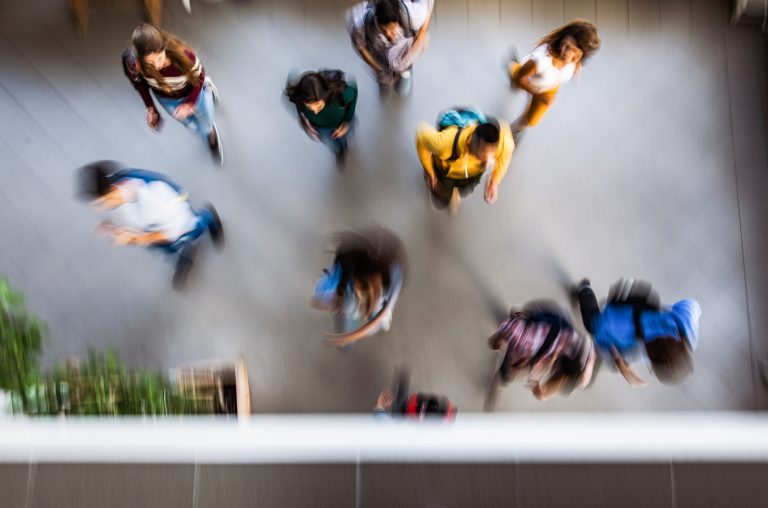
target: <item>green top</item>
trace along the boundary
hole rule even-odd
[[[330,128],[335,129],[345,122],[350,123],[354,116],[357,97],[357,87],[353,84],[348,84],[342,94],[341,98],[336,98],[326,103],[325,107],[317,114],[314,113],[302,105],[298,107],[300,113],[304,115],[312,126],[316,128]]]

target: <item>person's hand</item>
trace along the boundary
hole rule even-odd
[[[135,245],[136,234],[123,230],[117,229],[112,230],[113,242],[116,245]]]
[[[428,184],[431,190],[433,191],[437,191],[438,187],[438,181],[437,177],[433,174],[428,174]]]
[[[503,338],[499,335],[495,335],[491,337],[490,337],[488,341],[489,345],[492,350],[498,350],[500,349],[503,342]]]
[[[187,103],[181,103],[175,110],[173,116],[178,120],[183,120],[194,113],[194,105]]]
[[[342,137],[346,135],[349,130],[350,126],[348,122],[343,122],[338,128],[333,131],[331,138],[335,140]]]
[[[108,220],[104,220],[96,227],[96,232],[101,235],[110,234],[117,228]]]
[[[487,185],[484,197],[486,202],[489,204],[494,204],[498,197],[498,183],[496,183],[492,180],[490,180],[488,185]]]
[[[146,111],[147,112],[146,117],[148,126],[154,130],[158,130],[160,126],[161,121],[160,116],[157,110],[153,107],[148,107]]]
[[[382,409],[386,411],[390,411],[394,400],[394,393],[388,389],[381,392],[378,397],[376,407]]]

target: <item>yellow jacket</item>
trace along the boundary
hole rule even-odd
[[[454,140],[459,127],[448,127],[440,132],[427,123],[421,123],[418,128],[416,141],[418,156],[425,171],[433,177],[435,173],[433,156],[442,162],[443,168],[447,168],[447,176],[444,170],[438,170],[438,176],[446,176],[453,179],[466,179],[483,173],[487,167],[469,151],[469,141],[478,125],[474,124],[464,128],[460,135],[458,143],[458,158],[450,162],[446,161],[451,157]],[[493,167],[493,178],[497,183],[501,181],[507,170],[515,147],[509,124],[505,122],[500,122],[500,138],[495,163]]]

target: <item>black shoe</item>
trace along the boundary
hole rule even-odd
[[[212,142],[209,135],[209,148],[212,156],[217,165],[222,166],[224,162],[224,155],[223,148],[220,137],[219,132],[215,124],[212,131],[214,137]]]
[[[341,170],[345,168],[348,149],[348,147],[345,147],[337,153],[336,154],[336,163],[337,169]]]
[[[177,261],[172,281],[172,286],[174,290],[178,291],[184,288],[188,274],[192,267],[193,263],[193,259],[183,254],[182,253]]]
[[[578,301],[579,296],[582,290],[591,286],[591,282],[588,278],[584,278],[577,284],[571,287],[571,297],[574,301]]]
[[[207,209],[213,217],[213,222],[208,225],[208,227],[214,246],[219,249],[223,247],[225,240],[223,226],[219,216],[216,210],[212,204],[206,203],[203,208]]]

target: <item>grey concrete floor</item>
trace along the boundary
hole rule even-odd
[[[52,329],[45,362],[85,353],[87,347],[115,347],[131,365],[171,367],[191,360],[244,356],[248,363],[255,412],[367,412],[399,363],[412,366],[412,387],[446,393],[464,411],[480,411],[495,358],[484,341],[497,325],[497,311],[542,296],[568,303],[560,281],[589,276],[601,295],[616,278],[626,275],[651,279],[667,302],[694,296],[704,308],[695,375],[679,387],[630,388],[616,373],[603,369],[591,390],[541,404],[519,385],[506,388],[497,405],[499,411],[749,410],[766,408],[768,398],[754,366],[767,357],[765,304],[768,298],[766,219],[766,44],[757,27],[729,27],[727,1],[557,0],[438,0],[430,49],[415,68],[413,95],[381,104],[375,84],[351,48],[342,21],[349,0],[256,0],[211,4],[193,2],[194,16],[188,17],[177,2],[167,2],[164,25],[196,48],[223,95],[217,117],[226,150],[226,166],[217,170],[196,138],[171,120],[159,136],[145,127],[142,103],[121,72],[119,57],[141,16],[132,2],[95,2],[88,39],[73,33],[65,1],[42,0],[0,4],[0,203],[0,267]],[[524,53],[546,31],[576,16],[596,21],[604,44],[578,80],[562,90],[553,109],[517,150],[495,206],[488,206],[477,191],[454,219],[429,208],[413,143],[417,121],[433,121],[441,108],[472,103],[497,116],[513,118],[524,108],[525,96],[509,91],[501,65],[513,43]],[[171,266],[140,248],[114,248],[93,233],[99,218],[74,198],[73,169],[99,158],[118,159],[130,165],[165,172],[187,187],[195,201],[211,200],[221,212],[229,238],[222,254],[205,245],[184,293],[170,289]],[[306,307],[315,280],[332,256],[323,248],[328,233],[375,223],[395,230],[406,243],[411,271],[391,329],[342,353],[322,344],[322,331],[331,328],[330,317]],[[290,68],[338,67],[356,76],[360,87],[357,139],[344,172],[338,172],[328,151],[307,139],[281,103],[280,94]]]

